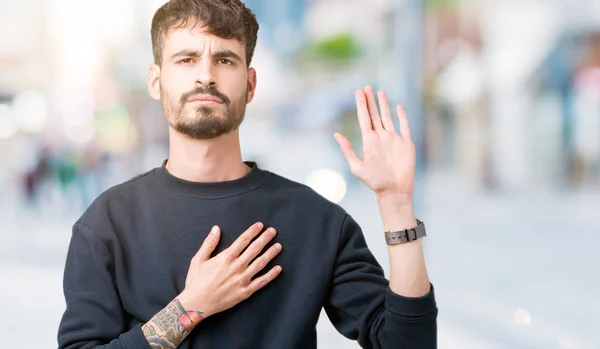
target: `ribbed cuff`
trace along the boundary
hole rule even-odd
[[[126,344],[125,348],[130,349],[151,349],[141,329],[141,323],[127,332],[122,334],[120,338],[123,343]]]
[[[412,316],[425,316],[436,310],[437,306],[436,304],[433,285],[430,282],[430,292],[423,296],[419,297],[404,297],[393,292],[390,287],[387,288],[386,295],[386,305],[388,310],[399,315]]]

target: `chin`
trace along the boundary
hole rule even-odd
[[[219,107],[215,106],[202,106],[204,107],[199,107],[195,109],[195,110],[192,114],[191,118],[202,117],[223,118],[225,117],[225,112],[217,109]]]

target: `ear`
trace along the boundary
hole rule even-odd
[[[160,89],[160,68],[157,64],[152,64],[149,69],[147,77],[147,81],[148,91],[151,97],[156,100],[160,101],[161,96]]]
[[[248,71],[248,82],[247,80],[248,88],[247,99],[247,103],[250,103],[253,99],[255,92],[257,83],[257,79],[256,72],[255,68],[249,68]]]

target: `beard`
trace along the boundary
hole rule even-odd
[[[237,130],[243,121],[247,102],[247,88],[245,94],[237,100],[232,101],[224,94],[214,88],[199,87],[185,93],[177,100],[164,91],[161,86],[161,102],[165,116],[169,125],[176,131],[181,134],[190,138],[200,140],[212,139]],[[187,105],[189,99],[197,95],[210,95],[221,99],[221,104],[209,106],[201,106],[193,109]]]

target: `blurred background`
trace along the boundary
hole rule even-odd
[[[360,152],[360,135],[356,119],[353,91],[368,84],[387,91],[392,103],[402,103],[408,111],[419,155],[416,204],[418,216],[427,222],[428,234],[425,245],[430,276],[436,287],[439,309],[439,347],[444,349],[499,348],[600,349],[600,276],[600,257],[600,0],[245,0],[262,24],[253,65],[258,69],[258,89],[241,130],[244,159],[257,161],[261,167],[307,184],[348,210],[362,226],[369,245],[389,276],[388,257],[374,195],[351,175],[332,135],[337,130],[351,138]],[[72,224],[102,191],[161,164],[168,154],[167,126],[158,103],[148,96],[145,77],[151,63],[150,24],[153,13],[165,0],[106,0],[95,2],[68,0],[0,0],[0,325],[4,346],[25,349],[56,348],[56,329],[65,306],[62,294],[62,272]],[[318,325],[320,348],[359,348],[338,334],[324,315]]]

